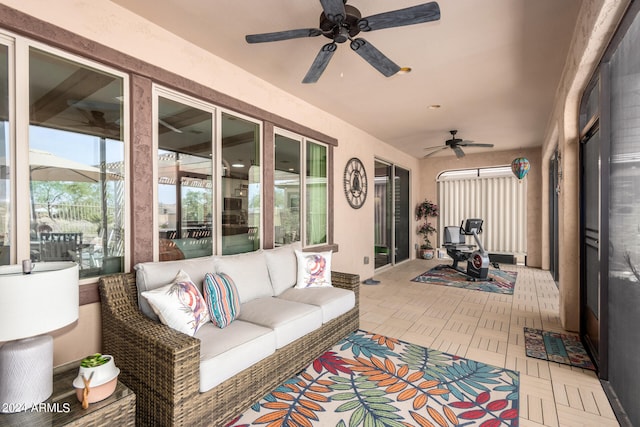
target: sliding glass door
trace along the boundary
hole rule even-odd
[[[374,211],[375,225],[374,239],[375,243],[375,268],[379,268],[409,259],[410,240],[409,219],[409,171],[399,167],[376,159],[375,164],[374,195],[375,203]]]

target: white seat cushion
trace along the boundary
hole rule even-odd
[[[252,323],[236,320],[223,329],[219,328],[210,322],[202,326],[194,336],[201,340],[200,355],[200,392],[206,392],[219,384],[251,366],[275,352],[276,346],[275,331]]]
[[[246,321],[270,328],[274,330],[276,335],[276,347],[281,348],[312,331],[322,326],[322,312],[319,307],[312,305],[304,304],[273,297],[265,297],[256,299],[241,305],[241,312],[238,319]]]
[[[300,242],[295,243],[264,251],[271,282],[275,296],[279,295],[287,289],[291,288],[296,285],[297,275],[297,263],[295,250],[301,250],[302,246]]]
[[[227,255],[216,258],[216,272],[226,274],[233,280],[238,291],[240,302],[242,304],[257,298],[273,296],[273,290],[269,276],[265,257],[263,251],[259,251],[237,255]]]
[[[315,287],[317,288],[298,289],[294,288],[286,290],[277,298],[318,306],[321,308],[323,316],[323,324],[347,312],[355,307],[355,293],[349,290],[332,287]]]

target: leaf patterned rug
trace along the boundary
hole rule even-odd
[[[450,286],[467,289],[511,295],[513,294],[518,272],[512,271],[489,269],[488,278],[492,280],[482,281],[469,281],[467,276],[445,265],[439,265],[411,280],[415,282],[426,283],[438,285]]]
[[[513,371],[466,359],[395,339],[362,331],[356,331],[318,358],[302,373],[288,380],[226,426],[239,427],[265,425],[269,427],[290,426],[383,427],[470,426],[493,427],[518,425],[519,403],[519,374]]]

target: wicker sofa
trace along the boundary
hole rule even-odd
[[[324,323],[319,327],[277,349],[271,354],[206,391],[201,392],[201,340],[174,330],[143,314],[139,306],[139,288],[143,269],[136,265],[137,272],[120,274],[102,277],[99,284],[102,310],[102,336],[103,352],[113,355],[121,371],[120,380],[136,393],[136,407],[137,425],[167,426],[224,425],[283,382],[300,371],[326,350],[353,331],[359,328],[359,279],[357,275],[335,272],[331,273],[332,286],[354,292],[355,304],[351,309]],[[170,261],[177,266],[194,260]],[[211,257],[212,262],[226,257]],[[171,264],[162,263],[164,268]]]

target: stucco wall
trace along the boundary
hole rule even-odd
[[[496,151],[490,150],[486,152],[475,154],[468,154],[459,160],[454,157],[429,157],[420,161],[420,175],[421,187],[419,199],[428,198],[432,200],[438,200],[437,185],[437,178],[440,173],[447,170],[477,168],[510,165],[514,158],[523,156],[529,159],[531,168],[525,179],[527,179],[527,265],[533,267],[541,267],[540,238],[542,209],[540,201],[541,195],[539,191],[541,180],[541,166],[540,161],[541,157],[539,149],[523,149],[519,150]]]
[[[562,178],[560,182],[559,205],[559,273],[560,316],[563,327],[571,331],[578,331],[580,327],[580,238],[579,222],[580,180],[578,112],[582,94],[612,37],[619,22],[630,2],[626,0],[585,0],[582,5],[563,74],[557,93],[556,99],[543,147],[542,195],[548,191],[548,170],[549,160],[557,145],[561,156]],[[548,233],[549,222],[544,221],[542,229],[542,247],[548,251],[549,244]],[[548,200],[543,199],[542,210],[548,212]]]

